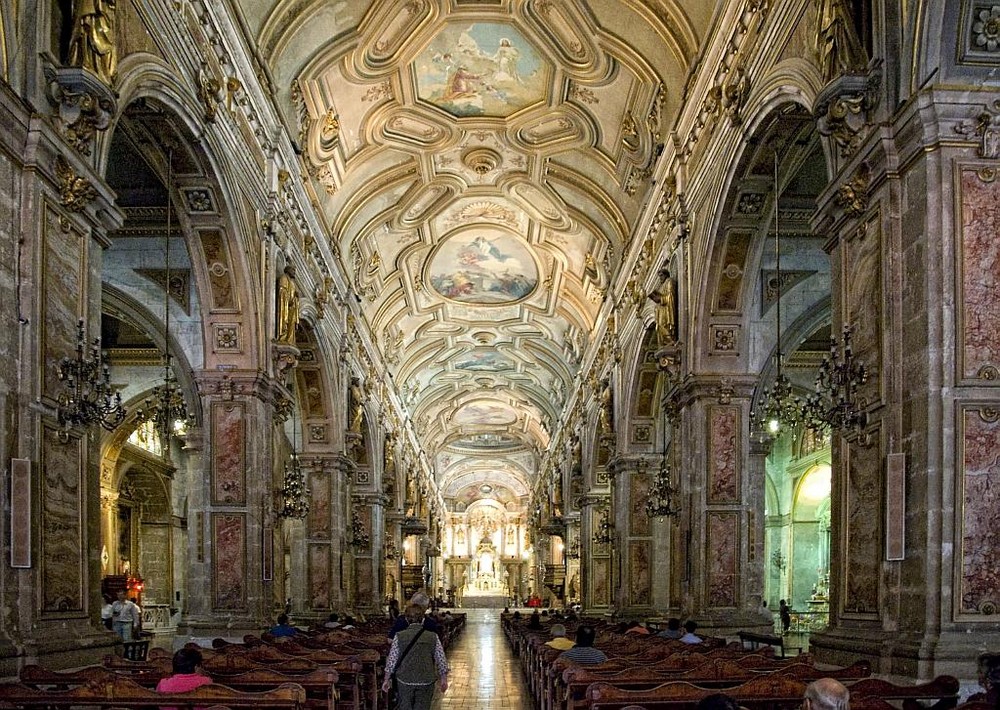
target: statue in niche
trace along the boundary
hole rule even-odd
[[[868,62],[868,57],[857,35],[850,8],[845,0],[823,0],[819,17],[819,34],[820,70],[825,82],[830,82],[842,75],[864,71]]]
[[[613,425],[613,394],[610,380],[605,379],[602,384],[600,395],[599,412],[599,427],[601,432],[605,434],[611,434],[614,432]]]
[[[349,431],[354,434],[361,434],[364,414],[364,393],[362,388],[360,379],[353,376],[351,380],[349,401],[351,416]]]
[[[395,459],[395,438],[391,435],[387,435],[385,441],[384,447],[383,470],[383,482],[385,495],[389,498],[390,504],[394,506],[397,470]]]
[[[658,345],[662,348],[674,345],[677,339],[676,281],[671,277],[669,270],[665,269],[659,270],[661,281],[657,290],[650,294],[648,298],[656,303],[656,324]]]
[[[465,536],[464,527],[459,527],[456,533],[456,543],[459,545],[464,545],[466,540]]]
[[[67,63],[71,66],[86,69],[110,86],[116,70],[117,62],[117,52],[115,42],[115,20],[116,0],[74,0],[73,5],[73,26],[68,51]]]
[[[416,475],[414,470],[410,469],[407,474],[406,482],[405,501],[405,511],[407,516],[412,517],[416,516],[418,512],[418,501]]]
[[[296,328],[299,318],[299,304],[295,281],[295,267],[290,264],[285,266],[284,270],[278,280],[277,287],[276,330],[276,339],[278,343],[295,346]]]

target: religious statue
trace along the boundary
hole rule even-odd
[[[411,467],[407,472],[405,496],[405,511],[407,516],[414,517],[418,512],[418,500],[416,476],[415,470]]]
[[[656,311],[656,324],[658,345],[662,348],[675,345],[677,338],[676,282],[671,276],[669,270],[663,268],[660,272],[661,282],[659,288],[647,297],[657,304]]]
[[[464,528],[459,527],[456,533],[456,543],[459,545],[465,545],[465,535]]]
[[[115,42],[115,18],[116,0],[74,0],[73,5],[73,26],[68,49],[68,65],[88,70],[110,86],[116,70],[117,60],[117,52]]]
[[[864,71],[868,62],[867,54],[858,37],[850,10],[845,0],[823,0],[819,18],[819,34],[820,70],[825,82],[830,82],[842,75]]]
[[[295,346],[296,328],[299,318],[299,305],[297,292],[294,280],[295,274],[295,267],[290,264],[285,266],[284,270],[278,280],[277,289],[276,326],[276,342]]]
[[[360,380],[356,376],[351,379],[349,403],[351,415],[351,422],[349,428],[350,433],[358,434],[362,434],[362,427],[364,411],[364,395]]]
[[[383,478],[384,492],[389,499],[392,506],[394,507],[395,491],[397,469],[395,461],[395,438],[390,434],[385,437],[383,464]]]
[[[610,380],[605,379],[602,384],[598,414],[599,418],[599,429],[603,434],[613,434],[613,394]]]

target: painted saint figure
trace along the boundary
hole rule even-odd
[[[509,82],[522,83],[518,74],[517,64],[519,57],[519,51],[513,46],[508,38],[502,38],[494,57],[497,68],[493,76],[494,81],[499,82]]]
[[[455,71],[449,81],[448,89],[442,99],[448,100],[473,97],[477,95],[475,83],[481,76],[471,73],[465,65],[460,65]]]
[[[658,343],[659,347],[667,347],[675,344],[677,339],[676,306],[676,282],[670,275],[669,270],[663,268],[660,272],[661,283],[658,289],[649,295],[650,299],[657,303],[656,314],[656,322]]]
[[[68,65],[88,70],[110,86],[116,70],[117,56],[115,41],[114,12],[116,8],[116,0],[76,0],[73,4],[73,28],[68,50]]]
[[[295,331],[299,318],[299,306],[297,292],[294,280],[295,272],[294,265],[288,264],[278,280],[277,289],[276,328],[276,341],[283,344],[294,345],[296,336]]]

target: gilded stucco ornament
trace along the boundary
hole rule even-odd
[[[218,106],[225,100],[225,94],[221,81],[214,75],[208,63],[203,61],[197,75],[197,96],[203,107],[203,118],[208,123],[214,123],[217,117]]]
[[[870,181],[870,171],[867,164],[862,164],[854,176],[840,186],[835,200],[838,205],[844,207],[846,215],[853,217],[859,217],[868,209],[869,197],[867,193]]]
[[[839,77],[825,87],[818,96],[812,111],[817,118],[817,128],[820,134],[831,137],[837,145],[840,158],[849,158],[856,153],[860,145],[870,133],[874,122],[874,113],[878,106],[881,75],[877,67],[870,72],[862,75],[852,74]]]
[[[58,180],[61,204],[73,212],[79,212],[84,210],[90,202],[96,198],[98,193],[90,181],[76,174],[66,159],[62,156],[57,156],[55,164],[55,169]]]
[[[91,155],[91,143],[97,132],[108,128],[116,110],[115,94],[110,88],[89,72],[78,68],[58,68],[47,66],[44,71],[47,80],[46,95],[52,105],[56,107],[62,135],[73,148],[83,155]]]

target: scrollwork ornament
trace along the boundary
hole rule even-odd
[[[58,109],[58,117],[63,136],[72,147],[82,155],[90,156],[92,142],[97,132],[108,128],[116,110],[116,104],[113,92],[89,72],[76,68],[60,68],[46,67],[44,71],[48,82],[46,93],[50,103]]]
[[[62,156],[57,156],[55,166],[56,173],[60,184],[59,188],[61,204],[73,212],[82,212],[90,202],[96,198],[97,192],[90,181],[76,174],[66,159]]]
[[[844,208],[847,215],[853,217],[858,217],[864,214],[868,208],[869,202],[869,197],[867,193],[870,181],[870,172],[867,165],[863,164],[856,174],[846,182],[841,185],[835,199],[836,203]]]
[[[972,120],[966,121],[954,127],[955,132],[964,135],[974,135],[979,138],[979,145],[977,149],[978,157],[986,159],[995,159],[1000,158],[1000,99],[996,99]]]
[[[1000,420],[1000,408],[996,407],[982,407],[979,411],[979,416],[985,423],[992,424]]]

